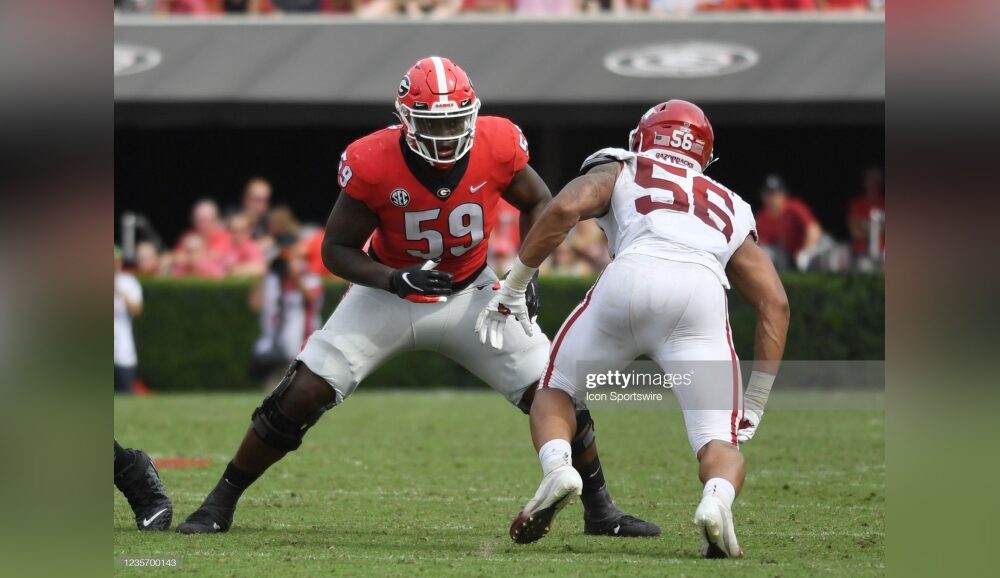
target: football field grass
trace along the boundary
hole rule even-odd
[[[115,575],[231,576],[235,577],[344,576],[863,576],[884,574],[885,536],[884,414],[882,410],[769,410],[757,438],[743,448],[748,464],[747,483],[734,508],[738,537],[747,556],[741,560],[703,560],[698,557],[699,539],[691,522],[701,489],[679,411],[594,410],[600,451],[610,490],[621,509],[662,526],[663,536],[649,540],[583,536],[580,501],[563,510],[546,539],[525,547],[514,544],[506,534],[512,518],[537,487],[541,473],[530,441],[527,418],[494,393],[419,393],[362,391],[328,414],[307,435],[302,447],[272,468],[243,497],[230,533],[198,536],[137,532],[127,502],[114,492],[114,558],[177,558],[177,568],[115,567]],[[250,394],[182,394],[115,399],[115,436],[124,446],[144,448],[155,458],[203,458],[182,468],[161,468],[162,479],[174,502],[174,527],[196,508],[215,483],[239,442],[262,395]]]

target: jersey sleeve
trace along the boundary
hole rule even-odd
[[[736,251],[743,243],[749,235],[755,243],[759,242],[756,223],[751,207],[742,198],[733,193],[734,201],[734,211],[733,234],[730,240],[730,255]]]
[[[349,196],[357,200],[364,200],[360,184],[354,177],[354,169],[352,165],[357,166],[357,163],[352,163],[349,159],[349,148],[341,154],[338,169],[338,184],[343,192]]]
[[[605,148],[594,153],[585,159],[580,169],[580,174],[585,174],[594,167],[609,162],[627,162],[636,156],[631,152],[623,149],[615,148]]]
[[[528,141],[519,127],[510,121],[509,125],[511,133],[511,141],[513,144],[513,156],[511,162],[511,171],[515,174],[519,172],[529,163],[530,157],[528,145]]]
[[[370,136],[350,144],[341,155],[339,163],[337,180],[341,190],[349,196],[370,206],[372,190],[379,181],[379,172],[372,169],[376,159],[381,152],[378,146],[378,141]]]

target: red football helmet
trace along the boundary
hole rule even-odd
[[[465,71],[446,58],[432,56],[420,60],[405,74],[399,85],[395,107],[404,129],[406,142],[412,151],[435,166],[447,166],[460,160],[472,147],[477,115],[480,104],[471,81]]]
[[[661,148],[691,160],[703,170],[713,162],[714,133],[708,118],[698,106],[684,100],[671,100],[652,107],[643,116],[638,125],[629,135],[629,151],[640,152],[654,148]]]

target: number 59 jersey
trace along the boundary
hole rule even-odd
[[[749,235],[757,238],[752,210],[744,200],[717,182],[703,175],[695,164],[664,151],[651,150],[635,153],[623,149],[607,148],[599,151],[586,159],[581,169],[582,173],[599,164],[616,161],[621,162],[621,170],[616,182],[609,211],[596,220],[608,238],[611,259],[627,254],[642,254],[674,261],[700,264],[712,270],[725,288],[731,287],[724,272],[729,259]]]
[[[477,120],[472,149],[450,169],[439,171],[407,149],[400,126],[392,126],[362,138],[349,145],[341,158],[338,180],[344,193],[363,203],[377,216],[379,224],[372,237],[371,251],[379,261],[393,268],[402,268],[422,263],[429,259],[441,259],[437,269],[454,274],[455,283],[471,278],[485,266],[490,236],[496,221],[499,201],[516,174],[527,165],[529,158],[527,141],[518,127],[503,117],[479,116]]]

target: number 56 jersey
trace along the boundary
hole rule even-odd
[[[636,153],[621,149],[607,148],[599,151],[586,159],[581,169],[583,174],[596,165],[616,161],[622,165],[616,182],[609,211],[596,220],[607,236],[611,259],[628,254],[642,254],[674,261],[700,264],[712,270],[725,288],[731,287],[724,271],[729,259],[749,235],[757,238],[752,210],[744,200],[717,182],[704,175],[694,163],[665,151],[652,150]]]

